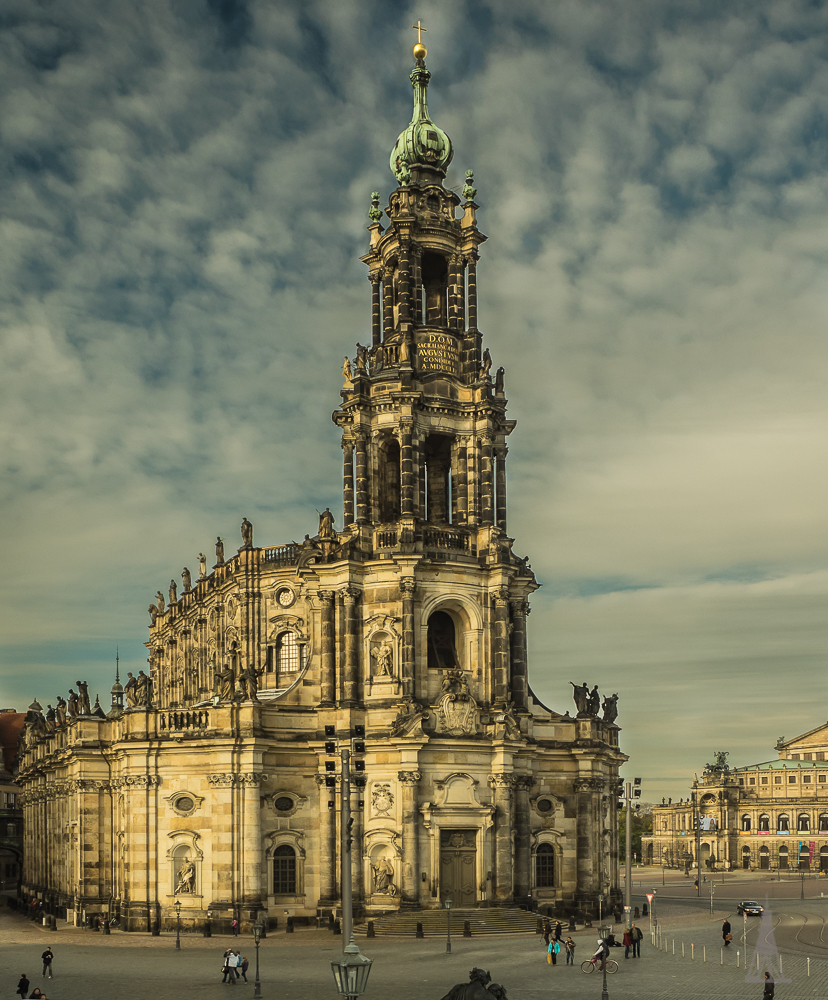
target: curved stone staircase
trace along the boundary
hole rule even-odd
[[[481,909],[451,909],[451,936],[462,939],[465,921],[469,922],[472,936],[507,934],[535,934],[538,915],[522,909],[493,907]],[[446,910],[433,909],[397,912],[374,918],[366,918],[373,920],[375,937],[415,938],[418,921],[422,924],[424,937],[445,939],[447,930]],[[367,933],[367,920],[354,927],[355,935],[365,937]]]

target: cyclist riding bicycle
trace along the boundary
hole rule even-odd
[[[598,948],[593,955],[592,960],[603,972],[604,964],[611,953],[609,947],[604,939],[598,939]]]

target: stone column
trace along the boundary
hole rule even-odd
[[[400,424],[400,473],[401,495],[401,516],[410,518],[414,513],[414,492],[415,484],[413,454],[412,433],[413,422],[411,418],[402,418]]]
[[[320,896],[317,904],[320,908],[334,906],[337,898],[337,810],[328,806],[329,801],[336,801],[336,788],[326,788],[324,774],[315,776],[319,791],[318,855],[319,861],[319,886]]]
[[[402,651],[401,674],[403,693],[403,697],[415,697],[414,685],[415,671],[414,614],[414,605],[415,581],[413,577],[403,577],[400,581],[400,587],[402,599]]]
[[[481,466],[480,470],[481,518],[481,523],[483,527],[493,526],[493,508],[494,494],[492,451],[492,438],[485,434],[481,439]]]
[[[411,278],[410,273],[411,264],[410,259],[410,241],[403,238],[400,242],[399,263],[400,276],[399,287],[399,315],[401,323],[409,323],[411,318],[410,285]]]
[[[386,339],[392,335],[393,331],[393,270],[387,267],[383,272],[383,339]]]
[[[493,803],[495,807],[494,846],[495,870],[492,891],[494,903],[502,905],[511,901],[513,894],[512,824],[511,791],[514,784],[514,778],[511,774],[499,773],[490,775],[489,783],[493,790]]]
[[[498,449],[496,459],[496,519],[497,527],[505,533],[507,529],[506,478],[506,456],[509,450],[505,448]]]
[[[585,901],[591,906],[598,891],[596,883],[597,866],[600,862],[597,856],[597,818],[596,798],[603,784],[600,778],[588,778],[576,779],[574,786],[577,796],[576,847],[577,879],[577,902]]]
[[[372,288],[372,346],[375,347],[381,343],[382,323],[380,293],[381,275],[379,270],[370,274],[369,278]]]
[[[261,863],[262,846],[261,839],[261,816],[259,787],[265,776],[261,773],[247,773],[242,775],[244,797],[243,816],[244,829],[242,845],[242,863],[243,867],[242,890],[242,897],[244,904],[259,909],[262,904],[263,893]]]
[[[477,295],[476,264],[478,257],[476,254],[470,254],[467,258],[468,272],[468,276],[467,280],[468,288],[467,294],[468,298],[468,327],[471,332],[477,330]]]
[[[468,438],[462,437],[457,439],[455,470],[455,481],[456,509],[457,523],[463,525],[468,524],[468,464],[467,459]]]
[[[402,810],[402,875],[401,908],[413,908],[419,906],[419,892],[418,833],[417,790],[421,775],[419,771],[398,771],[398,780],[401,786]]]
[[[530,869],[531,845],[529,801],[529,791],[535,782],[531,776],[521,776],[516,778],[515,787],[515,868],[514,891],[516,902],[528,900],[531,888]]]
[[[369,519],[369,502],[367,458],[367,452],[365,436],[361,432],[355,437],[356,457],[356,519],[358,523],[366,523]]]
[[[467,481],[468,485],[467,496],[467,523],[471,526],[476,526],[478,522],[478,496],[477,492],[478,472],[478,451],[475,437],[471,436],[466,438],[467,450]]]
[[[352,524],[354,520],[354,470],[353,466],[354,446],[351,440],[343,438],[341,445],[343,452],[343,499],[344,527]]]
[[[320,628],[320,665],[321,707],[333,706],[336,700],[335,653],[335,626],[334,621],[335,593],[331,591],[320,591],[318,595],[321,603]]]
[[[351,791],[350,815],[353,821],[351,832],[352,841],[351,846],[352,895],[355,915],[360,916],[364,913],[364,906],[365,892],[364,888],[363,835],[363,810],[359,808],[360,797],[365,795],[365,789],[355,788],[352,782]]]
[[[359,590],[348,588],[343,591],[345,624],[345,654],[343,700],[346,704],[353,705],[359,701],[358,679],[358,645],[356,608],[359,597]]]
[[[509,697],[509,623],[508,616],[509,610],[508,591],[504,589],[494,592],[495,607],[494,634],[494,682],[493,699],[495,704],[499,706],[505,705]]]
[[[459,331],[464,331],[466,326],[466,303],[465,260],[463,256],[458,256],[457,261],[456,279],[457,285],[457,326]]]
[[[415,323],[421,324],[423,322],[422,309],[422,284],[421,253],[415,250],[413,254],[413,289],[414,305],[413,316]]]
[[[426,477],[425,472],[424,440],[421,434],[418,434],[416,445],[417,467],[417,487],[418,505],[417,516],[423,520],[427,519]]]
[[[524,712],[528,710],[528,683],[526,653],[526,617],[528,609],[525,600],[511,602],[512,616],[511,657],[511,698],[517,711]]]

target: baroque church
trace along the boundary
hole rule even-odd
[[[478,258],[483,242],[471,170],[460,197],[443,184],[453,151],[450,139],[430,118],[425,48],[417,46],[412,74],[414,116],[393,147],[390,164],[396,183],[384,211],[374,193],[365,256],[371,290],[369,343],[344,360],[341,400],[332,418],[341,431],[343,508],[341,531],[329,509],[320,516],[317,534],[301,543],[257,546],[246,518],[238,551],[226,554],[219,539],[213,569],[202,555],[197,580],[185,571],[180,595],[175,583],[150,606],[149,670],[114,686],[111,712],[91,709],[84,687],[45,713],[37,701],[30,710],[18,764],[26,835],[22,891],[74,916],[108,915],[128,931],[169,925],[179,901],[183,926],[199,928],[210,915],[214,928],[282,915],[325,920],[340,904],[339,788],[326,785],[325,726],[345,738],[354,725],[365,726],[365,789],[353,789],[351,863],[356,919],[400,909],[438,908],[449,895],[457,908],[518,906],[595,914],[599,899],[618,901],[617,774],[622,761],[613,699],[605,699],[604,718],[585,686],[575,714],[544,707],[530,689],[527,615],[537,583],[527,559],[514,554],[507,521],[507,441],[516,424],[508,418],[503,367],[495,370],[478,326]],[[558,678],[559,695],[569,703],[569,684]]]

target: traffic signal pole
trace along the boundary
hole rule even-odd
[[[352,941],[353,927],[353,908],[351,846],[352,840],[351,831],[353,823],[350,806],[350,748],[343,746],[340,752],[341,762],[341,888],[343,921],[342,932],[343,948]]]
[[[625,789],[626,817],[625,842],[625,870],[626,874],[625,885],[625,926],[629,930],[632,924],[631,891],[631,863],[632,859],[631,848],[631,827],[632,823],[631,810],[631,787],[630,782],[626,782]]]

